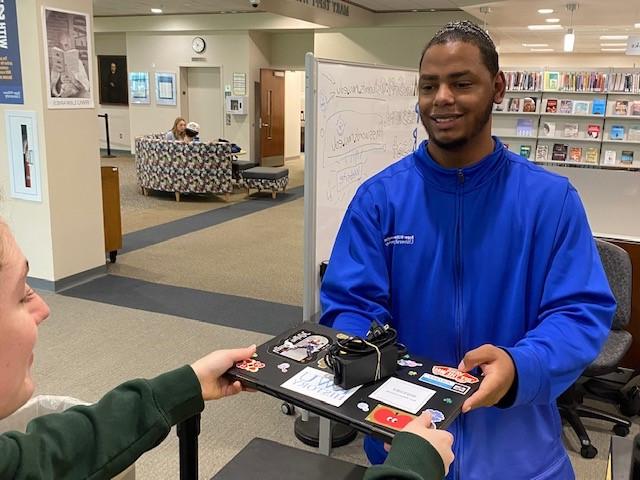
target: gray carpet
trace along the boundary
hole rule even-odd
[[[62,295],[114,305],[175,316],[250,331],[274,335],[278,334],[302,322],[302,311],[300,307],[253,299],[149,282],[141,280],[113,275],[107,275],[61,292]]]
[[[296,187],[284,192],[278,193],[277,198],[272,200],[270,193],[268,196],[253,196],[244,201],[224,207],[204,212],[181,219],[140,230],[124,235],[123,240],[123,248],[118,252],[125,253],[151,246],[183,235],[204,229],[276,206],[302,198],[304,194],[303,187]]]

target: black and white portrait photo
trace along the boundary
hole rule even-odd
[[[98,58],[99,84],[99,94],[100,104],[105,104],[128,105],[127,65],[126,56],[121,56],[99,55]]]

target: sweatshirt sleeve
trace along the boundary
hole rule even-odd
[[[320,298],[323,314],[319,323],[356,335],[365,335],[374,321],[380,324],[390,323],[391,318],[389,300],[389,277],[386,264],[381,231],[373,213],[360,213],[352,203],[347,211],[337,235],[327,270],[321,285]]]
[[[0,436],[0,478],[9,478],[17,480],[36,479],[110,479],[128,467],[141,455],[159,444],[168,434],[172,426],[202,411],[204,407],[200,385],[195,374],[190,366],[185,366],[150,380],[139,379],[124,383],[108,393],[94,405],[73,407],[62,413],[38,417],[29,423],[26,434],[11,431]]]
[[[385,479],[404,480],[440,480],[444,478],[444,466],[441,458],[433,446],[417,435],[407,432],[399,432],[394,438],[391,450],[384,464],[369,467],[363,480],[381,480]]]
[[[616,306],[582,205],[576,190],[569,185],[555,235],[553,250],[549,260],[539,312],[537,326],[512,347],[504,349],[511,355],[516,367],[518,378],[528,380],[519,382],[512,406],[527,404],[547,404],[552,402],[571,385],[599,353],[608,336]]]

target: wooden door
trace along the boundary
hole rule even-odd
[[[284,113],[285,107],[284,103],[285,85],[284,80],[285,76],[283,71],[267,69],[261,69],[260,73],[261,83],[261,105],[260,116],[261,144],[260,148],[261,152],[260,163],[261,166],[280,166],[284,165]]]

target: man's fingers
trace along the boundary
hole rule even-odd
[[[255,344],[248,347],[228,350],[229,358],[234,362],[243,360],[248,359],[255,353],[256,349],[256,345]]]
[[[484,381],[480,385],[479,389],[470,397],[465,401],[461,409],[462,413],[467,413],[472,410],[481,407],[494,405],[497,401],[492,398],[495,394],[495,387],[491,377],[486,377]]]
[[[483,364],[488,363],[496,359],[495,346],[486,344],[479,347],[466,353],[463,359],[458,366],[459,371],[467,372]]]
[[[432,423],[432,416],[430,412],[426,411],[419,416],[413,421],[415,421],[423,426],[428,428],[431,427]]]

